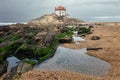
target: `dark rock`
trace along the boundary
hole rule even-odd
[[[18,59],[23,60],[21,59],[26,59],[26,58],[30,59],[34,57],[34,53],[26,46],[24,49],[20,49],[15,55]]]
[[[93,25],[89,25],[89,28],[94,28],[94,26]]]
[[[0,33],[0,37],[4,36],[4,32],[2,30]]]
[[[58,41],[61,43],[71,43],[72,42],[72,38],[68,37],[65,37],[61,39]]]
[[[98,51],[96,50],[101,50],[103,48],[87,48],[87,50],[93,50]]]
[[[101,38],[98,36],[92,36],[91,40],[99,40]]]
[[[8,25],[2,25],[4,26],[0,26],[0,31],[8,32],[10,30],[10,26]]]
[[[7,70],[8,62],[6,61],[2,62],[4,63],[0,63],[0,76],[7,72]]]

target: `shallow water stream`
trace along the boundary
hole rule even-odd
[[[110,64],[104,61],[94,57],[90,56],[84,53],[88,52],[87,51],[86,48],[79,50],[75,50],[66,48],[59,46],[56,51],[54,56],[50,59],[47,60],[40,64],[35,66],[34,69],[37,70],[67,70],[81,73],[86,74],[97,76],[101,76],[106,74],[110,68]]]

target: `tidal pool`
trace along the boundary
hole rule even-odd
[[[80,73],[87,74],[95,76],[101,76],[107,74],[108,70],[110,69],[110,65],[109,63],[94,57],[90,56],[84,53],[88,52],[87,51],[86,48],[78,50],[75,50],[66,48],[59,46],[56,51],[54,56],[50,59],[47,60],[40,64],[35,66],[34,69],[37,70],[67,70]]]
[[[17,66],[17,64],[21,61],[14,56],[11,57],[8,57],[7,59],[8,63],[7,72],[10,72],[13,67]]]

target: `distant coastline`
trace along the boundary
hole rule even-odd
[[[0,26],[5,25],[17,24],[18,22],[14,23],[16,22],[0,22]],[[24,24],[28,24],[25,22],[20,22],[18,23]]]

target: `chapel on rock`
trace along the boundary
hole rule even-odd
[[[60,17],[62,16],[66,16],[66,8],[62,6],[59,6],[55,7],[55,14]]]

